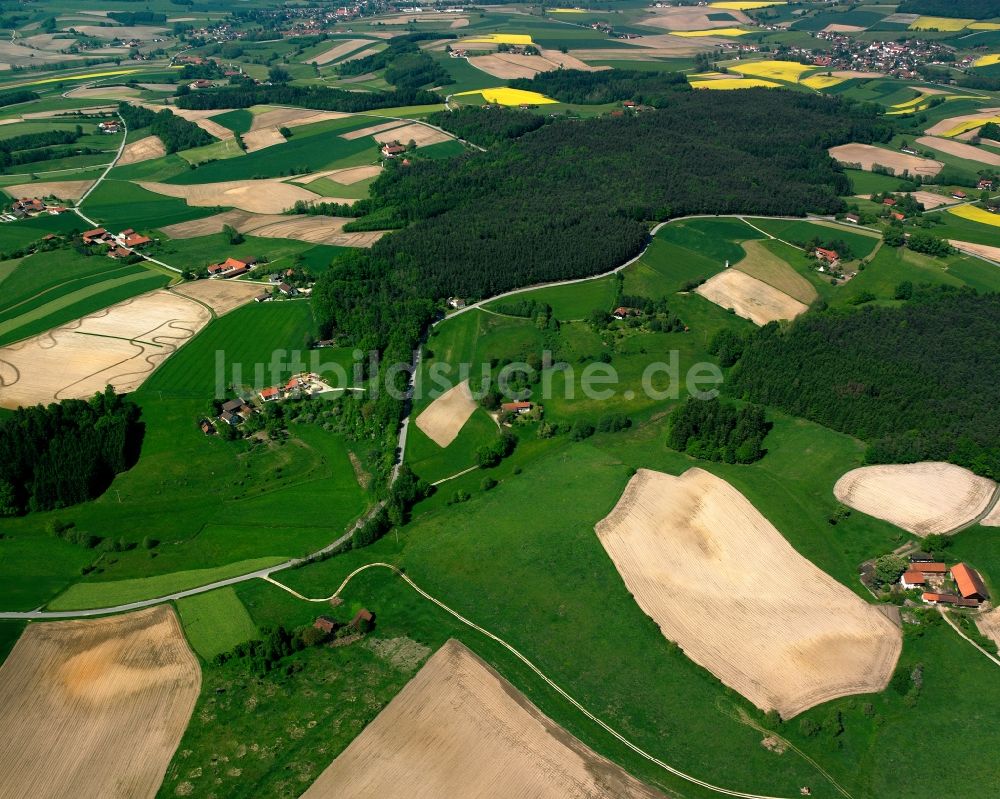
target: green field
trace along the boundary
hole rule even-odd
[[[26,622],[4,620],[0,622],[0,663],[1,665],[9,653],[13,648],[24,629],[26,625]]]
[[[139,230],[147,230],[211,215],[219,209],[188,206],[184,200],[154,193],[126,180],[116,179],[107,179],[87,198],[84,209],[87,214],[112,230],[121,230],[129,227]]]
[[[257,627],[232,587],[227,587],[177,600],[177,610],[186,635],[191,646],[203,660],[209,661],[218,654],[229,651],[236,645],[258,637]]]

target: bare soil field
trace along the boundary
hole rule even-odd
[[[314,123],[342,118],[350,115],[342,112],[324,111],[315,111],[306,109],[288,108],[275,108],[255,114],[251,126],[251,132],[265,128],[275,128],[286,127],[291,128]]]
[[[954,156],[992,166],[1000,166],[1000,155],[990,152],[979,147],[948,139],[930,136],[925,136],[916,139],[916,143],[929,148],[936,149]]]
[[[384,235],[384,231],[377,231],[350,233],[344,232],[343,226],[352,220],[348,218],[317,216],[290,216],[275,214],[253,214],[238,210],[231,210],[205,218],[168,226],[162,229],[163,234],[176,239],[192,238],[221,232],[225,225],[230,225],[242,233],[263,237],[292,239],[319,244],[328,244],[341,246],[368,247]]]
[[[867,466],[849,471],[838,480],[833,492],[839,501],[856,510],[887,521],[921,537],[935,533],[947,533],[973,519],[986,508],[996,487],[994,482],[956,465],[940,462]]]
[[[478,406],[472,396],[468,381],[465,380],[435,399],[415,420],[415,425],[440,447],[445,448],[452,443]]]
[[[808,305],[819,297],[812,284],[787,263],[767,249],[758,240],[749,240],[740,243],[747,254],[744,259],[735,264],[735,268],[777,289],[792,298]]]
[[[752,20],[739,10],[720,9],[707,6],[685,7],[654,8],[648,9],[652,16],[641,19],[641,24],[673,31],[707,30],[712,28],[731,27],[737,24],[751,24]],[[731,19],[710,19],[710,16],[716,16],[727,13]]]
[[[1000,527],[1000,502],[998,502],[991,512],[984,517],[979,523],[983,526]]]
[[[867,72],[851,70],[835,70],[831,72],[834,77],[851,78],[878,78],[885,77],[884,73],[871,71]]]
[[[982,613],[976,618],[976,623],[981,633],[992,640],[1000,647],[1000,608],[995,608],[986,613]]]
[[[77,55],[65,53],[44,51],[14,43],[8,39],[0,42],[0,65],[0,69],[8,69],[14,67],[53,63],[78,59]]]
[[[352,167],[334,170],[324,171],[311,174],[297,179],[296,182],[308,184],[326,176],[339,184],[350,185],[379,175],[382,170],[381,165],[370,165],[368,166]]]
[[[862,169],[870,171],[875,164],[891,168],[900,176],[905,170],[912,174],[933,176],[937,174],[944,166],[942,162],[880,148],[865,144],[852,143],[829,148],[828,153],[836,160],[844,164],[860,164]]]
[[[366,45],[372,44],[372,41],[367,39],[351,39],[341,41],[330,49],[311,59],[306,62],[320,65],[324,65],[337,60],[343,56]]]
[[[284,143],[286,139],[278,130],[276,127],[267,128],[249,131],[242,136],[243,141],[246,146],[246,152],[250,153],[276,145]]]
[[[361,59],[375,54],[379,52],[379,48],[375,47],[372,47],[352,54],[342,59],[341,63],[346,63],[355,60]],[[389,34],[384,37],[387,38],[391,38],[393,34]],[[379,36],[379,34],[373,34],[371,35]]]
[[[467,62],[474,67],[488,74],[502,79],[531,78],[540,73],[557,67],[538,56],[519,55],[506,53],[495,54],[469,57]]]
[[[0,797],[100,797],[130,799],[155,796],[192,713],[200,690],[200,670],[171,607],[163,605],[131,614],[101,619],[30,624],[0,670],[0,720],[6,733],[0,741]]]
[[[993,108],[984,109],[978,112],[949,118],[940,121],[925,130],[928,135],[938,135],[946,133],[962,123],[973,120],[988,119],[1000,112],[1000,108],[993,107]]]
[[[121,166],[137,163],[165,156],[166,152],[163,142],[156,136],[148,136],[126,145],[116,165]]]
[[[772,286],[735,268],[730,268],[714,276],[694,290],[710,301],[724,308],[732,308],[737,315],[750,320],[759,326],[780,319],[793,319],[808,309],[806,305]]]
[[[0,348],[0,406],[10,408],[57,401],[68,398],[88,398],[111,383],[119,392],[132,391],[139,387],[154,369],[210,321],[210,312],[201,304],[161,289],[130,299],[23,341]]]
[[[3,190],[15,197],[54,197],[64,200],[78,200],[93,184],[94,180],[83,180],[81,181],[66,181],[36,182],[6,186]]]
[[[261,292],[261,286],[249,283],[232,280],[198,280],[177,285],[170,290],[176,293],[195,300],[209,306],[217,316],[221,316],[251,301],[255,296]]]
[[[953,201],[947,198],[929,191],[916,191],[911,193],[916,201],[923,204],[926,210],[930,210],[934,208],[949,204]]]
[[[184,199],[189,206],[206,207],[222,206],[236,208],[253,213],[266,214],[279,214],[301,200],[308,202],[324,200],[340,203],[352,203],[350,199],[324,198],[302,187],[284,183],[278,179],[227,181],[216,183],[184,185],[137,181],[137,184],[150,191],[164,195]]]
[[[392,129],[401,127],[409,123],[404,120],[392,120],[385,122],[376,124],[363,128],[340,134],[340,138],[347,140],[354,140],[369,136]]]
[[[303,795],[301,799],[440,799],[444,797],[498,799],[663,799],[662,795],[644,785],[556,725],[499,674],[459,642],[451,640],[439,649],[395,698],[332,763]]]
[[[823,29],[823,32],[828,33],[856,33],[864,31],[865,27],[846,24],[830,24]]]
[[[885,689],[903,645],[900,629],[882,613],[802,557],[755,507],[727,481],[694,467],[678,477],[641,468],[630,481],[614,510],[595,526],[598,537],[642,610],[658,624],[666,638],[677,643],[688,657],[762,709],[775,709],[786,719],[833,698]]]
[[[1000,263],[1000,246],[993,246],[977,244],[958,240],[949,240],[950,244],[957,249]]]
[[[136,39],[148,41],[168,32],[166,28],[153,26],[127,26],[123,25],[105,26],[86,25],[80,26],[74,24],[73,28],[78,32],[87,36],[112,40],[117,39],[127,40]]]
[[[139,90],[125,86],[105,86],[103,87],[78,87],[67,92],[65,96],[76,99],[78,98],[91,99],[110,99],[121,100],[134,98],[139,96]]]
[[[412,123],[399,128],[375,134],[374,137],[376,141],[383,144],[398,141],[404,144],[414,141],[418,147],[426,146],[451,140],[451,136],[439,130],[419,123]]]

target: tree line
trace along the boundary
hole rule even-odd
[[[531,111],[491,105],[487,107],[483,106],[465,106],[455,110],[436,112],[427,119],[429,123],[448,131],[457,137],[481,146],[489,146],[502,141],[516,139],[541,127],[546,121],[546,117]]]
[[[385,69],[384,79],[398,90],[413,91],[428,86],[438,86],[454,83],[453,79],[430,54],[423,51],[418,47],[418,42],[430,39],[454,38],[453,35],[442,35],[435,32],[415,33],[393,38],[386,49],[366,57],[344,62],[338,66],[337,71],[342,75],[361,75]]]
[[[637,103],[661,107],[667,105],[676,93],[692,91],[685,74],[680,72],[646,71],[619,69],[604,70],[595,72],[571,69],[560,69],[541,73],[531,78],[522,78],[509,81],[512,88],[538,92],[564,103],[585,104],[602,104],[619,101],[632,100]]]
[[[804,315],[785,328],[771,322],[740,341],[726,341],[726,361],[737,363],[726,382],[726,391],[855,436],[869,443],[866,459],[873,463],[901,463],[928,460],[950,461],[993,479],[1000,478],[1000,419],[995,412],[1000,382],[1000,359],[996,358],[996,344],[1000,339],[1000,295],[946,287],[909,286],[900,296],[912,298],[900,307],[867,306],[855,311],[830,310]]]
[[[0,94],[0,107],[27,102],[39,99],[40,95],[35,92],[27,90],[20,90],[18,91],[13,91]]]
[[[131,466],[137,457],[142,435],[138,406],[115,393],[111,386],[88,401],[70,399],[47,406],[22,407],[0,423],[0,516],[11,516],[33,511],[65,507],[97,497],[109,486],[115,475]]]
[[[902,13],[959,18],[988,19],[1000,16],[1000,0],[904,0],[895,11]]]
[[[91,148],[78,148],[58,147],[57,145],[73,144],[84,135],[81,125],[76,125],[74,130],[56,130],[15,136],[0,141],[0,169],[54,159],[79,154],[86,154],[100,152]]]
[[[167,153],[174,153],[179,151],[207,145],[214,141],[213,137],[193,122],[184,119],[165,109],[156,113],[146,108],[123,102],[119,104],[118,112],[130,129],[149,128],[151,134],[160,138]]]
[[[247,80],[230,86],[203,90],[175,98],[177,106],[186,109],[201,110],[235,108],[246,108],[260,104],[291,105],[312,109],[348,112],[354,113],[389,107],[441,103],[443,98],[437,93],[419,89],[399,89],[387,92],[355,92],[321,86],[256,85]]]

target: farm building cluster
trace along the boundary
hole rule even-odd
[[[220,425],[233,429],[238,428],[253,417],[261,413],[262,405],[283,400],[317,395],[336,390],[314,373],[301,373],[292,377],[284,384],[265,388],[257,392],[242,392],[235,398],[226,401],[217,406],[217,413],[213,419],[203,418],[198,422],[204,435],[214,435],[219,431]]]
[[[361,608],[348,623],[342,623],[326,615],[317,616],[313,624],[313,628],[326,639],[331,640],[331,646],[339,646],[351,643],[372,629],[374,625],[375,614],[365,608]]]
[[[921,599],[927,604],[969,608],[977,608],[990,598],[981,576],[975,569],[961,562],[949,567],[945,563],[933,560],[931,556],[924,553],[917,553],[910,556],[910,565],[900,578],[899,583],[904,590],[922,590]]]
[[[229,257],[223,262],[211,265],[207,269],[210,278],[220,278],[229,279],[247,274],[260,260],[255,257],[247,257],[240,259]]]
[[[0,221],[11,222],[21,219],[39,216],[43,214],[58,215],[66,211],[66,207],[58,204],[49,204],[45,199],[35,198],[21,198],[14,201],[9,210],[0,215]]]
[[[112,233],[101,227],[86,231],[81,236],[83,243],[88,246],[97,245],[107,246],[107,256],[117,259],[131,257],[136,249],[140,249],[152,243],[152,239],[130,228],[122,231],[116,235]]]

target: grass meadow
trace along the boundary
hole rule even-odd
[[[226,587],[209,592],[181,599],[176,602],[178,614],[189,642],[197,654],[205,661],[210,661],[218,654],[232,650],[236,645],[258,637],[259,631],[233,587]]]

